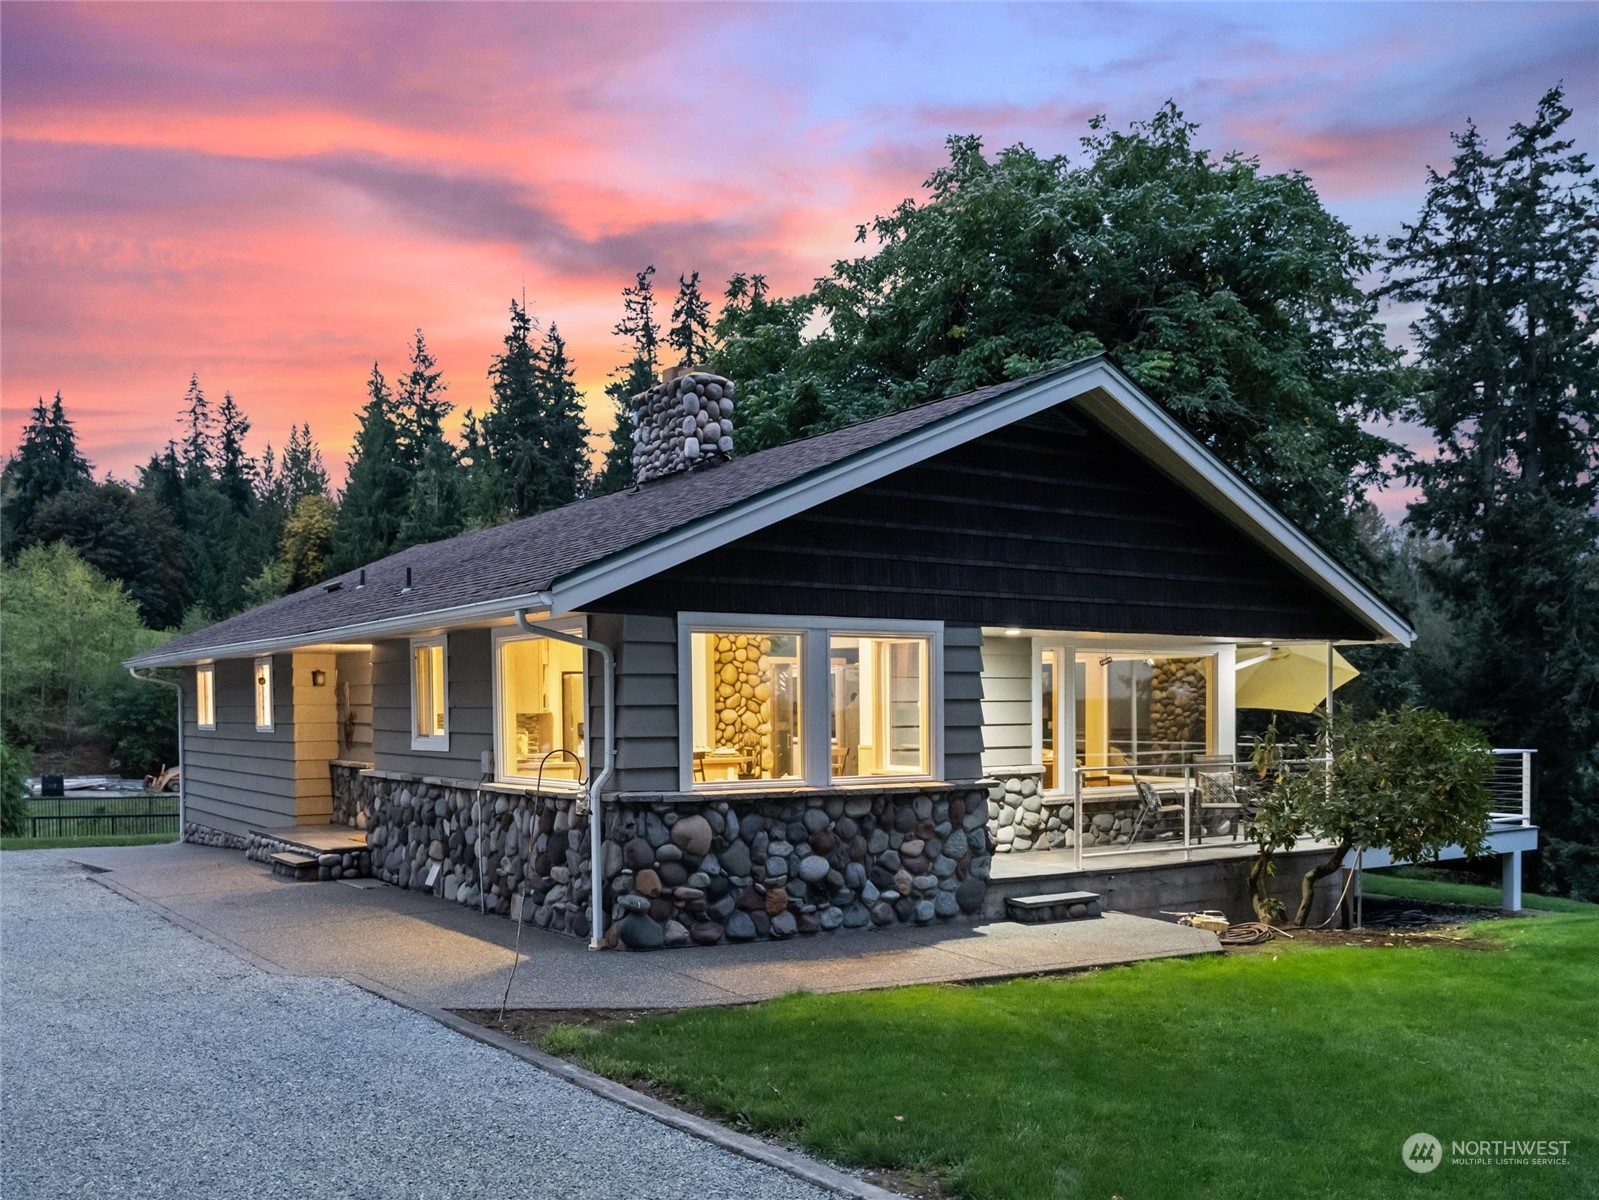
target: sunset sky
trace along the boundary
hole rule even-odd
[[[411,330],[425,330],[459,407],[485,407],[487,365],[505,330],[507,301],[525,289],[536,316],[567,336],[599,431],[610,424],[601,386],[618,361],[618,290],[647,262],[666,280],[693,268],[718,287],[732,270],[764,271],[778,291],[800,290],[851,247],[855,225],[919,190],[950,133],[978,132],[992,149],[1021,140],[1045,152],[1075,151],[1089,116],[1105,112],[1116,126],[1148,116],[1169,97],[1202,125],[1202,144],[1258,154],[1269,168],[1308,171],[1328,205],[1360,232],[1387,236],[1417,212],[1427,164],[1446,165],[1450,132],[1472,117],[1497,142],[1551,84],[1565,80],[1582,148],[1599,150],[1599,10],[1593,4],[872,6],[584,4],[6,5],[0,8],[0,412],[8,451],[34,398],[61,390],[95,468],[125,476],[168,438],[191,371],[215,400],[230,389],[254,422],[253,450],[282,442],[290,423],[308,419],[338,477],[373,359],[396,374]]]

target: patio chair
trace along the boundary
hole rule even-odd
[[[1238,789],[1233,762],[1225,757],[1200,756],[1195,759],[1195,781],[1197,793],[1199,820],[1197,824],[1196,840],[1202,843],[1206,835],[1205,822],[1207,814],[1226,815],[1232,824],[1231,832],[1234,842],[1240,838],[1244,822],[1253,817],[1256,806],[1252,798]]]
[[[1183,813],[1186,804],[1181,800],[1173,802],[1163,798],[1153,785],[1140,779],[1135,786],[1141,802],[1129,834],[1129,844],[1136,842],[1146,823],[1152,820],[1158,825],[1159,821],[1169,813]]]

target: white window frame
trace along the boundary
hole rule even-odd
[[[508,770],[507,763],[512,761],[503,737],[504,727],[503,715],[508,710],[503,688],[501,646],[508,642],[536,640],[536,636],[516,625],[499,627],[494,630],[491,647],[493,692],[493,735],[495,779],[498,783],[532,786],[541,782],[534,776],[523,776]],[[593,707],[590,697],[590,679],[588,651],[583,649],[583,677],[584,735],[581,754],[586,770],[590,768],[591,731]],[[587,621],[584,617],[531,622],[536,626],[587,637]],[[544,778],[540,790],[579,792],[583,786],[577,781]],[[558,645],[555,639],[542,639]]]
[[[272,656],[262,656],[254,659],[252,667],[252,702],[255,708],[255,730],[259,733],[269,733],[275,730],[275,686]],[[264,688],[259,690],[256,683],[257,674],[264,671],[265,675]],[[262,690],[264,690],[265,724],[262,720]]]
[[[801,791],[834,787],[860,789],[941,781],[944,777],[944,623],[940,621],[905,621],[815,617],[777,617],[749,614],[679,612],[677,622],[678,672],[678,729],[680,792],[752,791]],[[801,699],[801,775],[797,778],[766,780],[696,781],[693,773],[694,719],[692,685],[692,649],[693,633],[753,632],[803,635]],[[831,773],[830,720],[830,635],[887,638],[925,637],[928,642],[928,698],[929,772],[833,778]]]
[[[214,731],[216,727],[216,675],[214,663],[204,663],[196,666],[196,717],[197,729],[204,731]],[[203,677],[207,681],[203,686],[200,681]]]
[[[448,752],[450,744],[449,648],[447,635],[440,635],[409,639],[408,661],[410,682],[411,734],[411,747],[413,751],[436,753]],[[442,649],[443,728],[438,734],[424,735],[418,733],[418,680],[416,670],[416,656],[419,649],[430,649],[436,647]]]

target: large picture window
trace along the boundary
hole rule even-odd
[[[929,638],[921,637],[834,636],[829,641],[831,707],[830,774],[834,779],[929,774],[931,753],[929,683]]]
[[[940,707],[941,634],[936,622],[911,622],[883,627],[819,618],[770,621],[731,615],[681,614],[679,623],[681,761],[685,788],[723,788],[763,783],[816,787],[888,779],[929,780],[942,771]]]
[[[274,729],[273,666],[271,657],[262,657],[254,660],[254,697],[255,727],[258,732],[270,732]]]
[[[196,695],[197,727],[202,730],[216,730],[215,701],[215,664],[205,664],[196,668]]]
[[[1076,658],[1076,731],[1078,764],[1092,769],[1185,764],[1206,753],[1213,740],[1215,658],[1211,656],[1152,656],[1127,654],[1087,655]]]
[[[585,778],[587,706],[583,648],[544,637],[507,635],[496,641],[498,777],[515,781],[574,784]]]
[[[801,712],[802,661],[806,640],[803,633],[751,631],[695,632],[691,635],[694,782],[797,779],[803,775]]]
[[[447,751],[449,746],[446,638],[414,639],[410,642],[412,713],[412,749],[422,751]]]

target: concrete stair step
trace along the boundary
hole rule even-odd
[[[1005,899],[1006,916],[1011,921],[1024,924],[1037,924],[1097,918],[1102,915],[1098,893],[1083,891],[1067,891],[1034,895],[1012,896]]]
[[[273,875],[300,881],[316,881],[318,877],[318,860],[317,856],[285,851],[270,854],[269,860]]]

